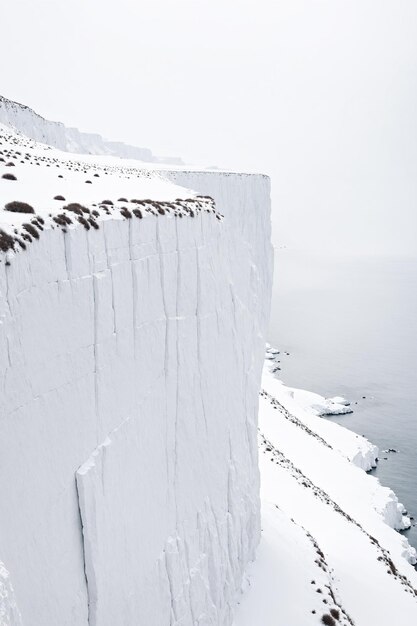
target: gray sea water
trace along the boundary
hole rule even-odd
[[[282,249],[275,252],[275,272],[269,342],[290,354],[282,356],[280,377],[288,385],[314,391],[326,396],[343,395],[352,403],[353,414],[330,418],[367,438],[380,447],[379,463],[375,473],[383,484],[393,489],[410,514],[417,520],[417,258],[369,258],[327,257]],[[417,526],[414,520],[411,529],[405,533],[411,544],[417,548]],[[382,452],[393,447],[397,452]]]

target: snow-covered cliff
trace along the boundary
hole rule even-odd
[[[80,132],[77,128],[69,128],[60,122],[54,122],[45,119],[28,107],[10,100],[0,95],[0,123],[13,128],[30,138],[38,142],[50,145],[61,150],[73,153],[117,156],[126,159],[133,159],[150,163],[166,162],[180,164],[182,160],[176,157],[166,158],[161,158],[154,155],[151,150],[129,145],[122,142],[109,141],[97,134]]]
[[[142,170],[107,159],[77,158],[35,144],[3,127],[0,132],[0,556],[4,565],[3,623],[18,624],[17,607],[24,626],[217,625],[229,625],[247,563],[254,557],[260,534],[257,435],[258,394],[263,360],[272,273],[269,210],[269,179],[260,175]]]
[[[416,552],[399,533],[413,522],[393,492],[366,473],[375,466],[378,449],[365,439],[319,416],[350,411],[346,401],[286,387],[272,375],[279,371],[279,352],[269,346],[257,413],[270,296],[272,259],[269,218],[269,179],[260,175],[194,171],[150,165],[139,169],[137,162],[101,155],[74,155],[34,141],[0,122],[0,559],[0,626],[228,626],[277,626],[337,626],[392,626],[399,618],[410,624],[417,620]],[[27,113],[19,119],[46,141],[57,142],[48,122]]]

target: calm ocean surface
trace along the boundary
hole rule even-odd
[[[417,519],[417,258],[325,258],[284,249],[275,251],[275,274],[269,340],[271,344],[290,353],[281,357],[281,378],[288,385],[314,391],[326,396],[343,395],[352,403],[353,414],[330,418],[366,437],[380,448],[380,461],[375,473],[383,484],[393,489],[410,514]],[[413,526],[406,534],[410,543],[417,548],[417,526]],[[383,453],[388,448],[397,449],[398,453]]]

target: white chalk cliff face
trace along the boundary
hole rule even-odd
[[[254,557],[260,534],[257,428],[258,399],[268,317],[272,267],[269,210],[269,181],[265,176],[171,170],[138,170],[132,163],[63,154],[0,127],[0,555],[5,567],[0,572],[0,623],[30,626],[190,625],[230,625],[245,569]],[[21,213],[13,201],[28,203],[35,212]]]

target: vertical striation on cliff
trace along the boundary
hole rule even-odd
[[[0,380],[2,384],[0,434],[1,474],[0,554],[9,571],[24,626],[106,626],[112,624],[229,625],[247,563],[253,559],[260,534],[257,434],[258,394],[263,361],[272,272],[269,212],[269,179],[260,175],[175,171],[152,172],[155,187],[136,172],[84,163],[84,169],[66,165],[63,177],[66,193],[72,189],[99,226],[87,229],[77,222],[52,226],[57,209],[38,192],[35,212],[46,224],[25,250],[2,254],[0,269]],[[19,238],[25,216],[9,216],[0,205],[0,228]],[[19,199],[30,200],[30,163],[17,163]],[[117,204],[122,188],[132,191],[145,204]],[[100,172],[94,187],[84,187],[86,172]],[[113,206],[100,203],[113,185],[116,192]],[[46,161],[42,161],[35,176],[51,175]],[[135,205],[143,208],[140,218],[131,211]],[[1,181],[0,194],[13,181]],[[60,215],[72,215],[59,204]]]

